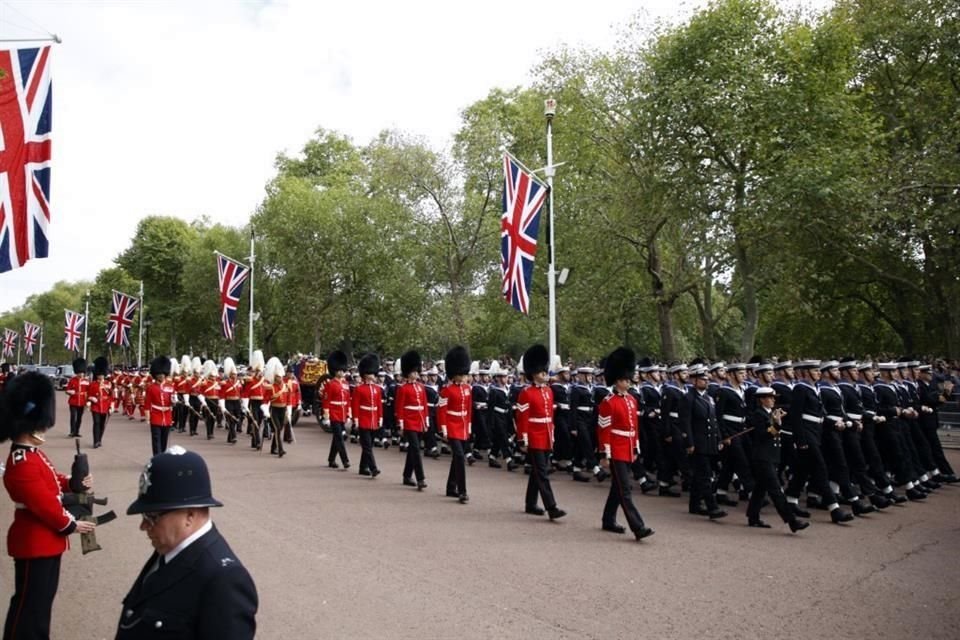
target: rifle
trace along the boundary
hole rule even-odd
[[[93,516],[93,505],[107,505],[107,498],[97,498],[83,486],[83,479],[90,474],[90,470],[87,455],[80,452],[80,441],[75,441],[77,452],[71,468],[70,491],[62,496],[62,506],[78,520],[92,522],[99,526],[115,519],[117,515],[112,510],[99,516]],[[96,537],[96,531],[81,534],[81,548],[84,555],[102,548],[98,543]]]
[[[258,453],[262,452],[263,444],[263,433],[262,424],[257,421],[255,417],[249,409],[244,409],[245,414],[251,423],[257,435],[258,447]]]

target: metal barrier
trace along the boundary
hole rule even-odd
[[[955,448],[960,448],[960,403],[956,399],[956,393],[953,399],[943,405],[939,408],[940,428],[938,432],[941,442],[944,447]]]

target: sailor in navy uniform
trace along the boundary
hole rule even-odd
[[[116,636],[117,640],[164,637],[239,640],[255,638],[258,597],[253,580],[209,518],[209,508],[223,506],[212,495],[209,475],[206,464],[198,454],[175,446],[151,459],[141,473],[139,496],[127,510],[128,515],[141,515],[140,529],[148,535],[155,550],[142,569],[124,600]]]

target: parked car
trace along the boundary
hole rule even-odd
[[[62,390],[66,388],[68,382],[75,374],[72,364],[65,364],[56,367],[57,371],[55,385],[57,389]]]
[[[44,365],[40,366],[36,366],[34,370],[48,377],[55,386],[57,385],[58,367],[50,365]]]

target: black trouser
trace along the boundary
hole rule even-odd
[[[668,485],[673,483],[674,477],[678,472],[682,477],[689,477],[692,473],[690,466],[691,461],[685,452],[684,440],[678,427],[667,427],[671,438],[669,443],[663,437],[659,447],[660,457],[657,462],[658,474],[658,479],[661,484]]]
[[[198,431],[198,425],[202,409],[202,405],[198,397],[194,395],[190,396],[189,404],[192,411],[189,411],[189,433],[192,435],[196,435]]]
[[[15,578],[14,593],[11,598],[4,628],[3,640],[47,640],[50,636],[50,625],[52,606],[58,587],[61,559],[60,555],[52,557],[29,559],[15,559]]]
[[[897,484],[901,485],[914,480],[915,476],[908,458],[907,453],[901,450],[900,439],[898,435],[898,423],[896,419],[887,419],[885,422],[875,425],[875,437],[886,468],[892,470]]]
[[[646,423],[642,422],[642,427],[640,431],[641,437],[641,455],[645,473],[648,471],[659,471],[660,447],[660,441],[655,430]],[[636,477],[637,468],[634,471]]]
[[[286,454],[283,445],[283,427],[286,417],[286,406],[274,407],[270,407],[270,416],[275,426],[272,431],[271,454],[276,454],[282,456]],[[344,445],[341,438],[340,443],[344,450],[344,455],[343,459],[345,463],[347,462]]]
[[[406,456],[403,474],[403,479],[410,479],[415,475],[418,482],[423,482],[425,477],[420,448],[420,432],[409,430],[403,430],[403,438],[407,445]],[[461,443],[461,456],[463,455],[462,442]]]
[[[822,433],[821,450],[828,472],[828,478],[838,485],[841,496],[848,501],[858,497],[857,493],[853,488],[851,484],[850,469],[844,451],[842,432],[838,431],[835,427],[825,425]]]
[[[575,458],[574,465],[585,469],[592,470],[597,466],[597,461],[592,433],[593,427],[588,420],[576,420],[577,431],[574,442]]]
[[[568,410],[562,419],[555,419],[554,446],[553,453],[556,460],[572,461],[574,456],[575,444],[574,438],[570,432],[570,418],[569,411]],[[504,432],[504,440],[506,441],[507,436]],[[508,419],[505,415],[504,422]],[[504,453],[505,459],[508,455]],[[495,417],[495,422],[498,422]]]
[[[934,419],[929,419],[921,424],[921,429],[930,446],[932,456],[937,468],[941,474],[954,475],[953,469],[945,456],[937,431],[938,420]]]
[[[548,476],[549,470],[549,451],[533,450],[528,450],[527,459],[532,468],[528,481],[525,499],[525,509],[535,509],[538,504],[538,496],[542,501],[545,509],[549,511],[555,509],[557,505]]]
[[[69,407],[70,411],[70,435],[79,435],[84,411],[84,406],[71,406]]]
[[[94,446],[100,445],[105,431],[106,422],[108,414],[100,413],[93,411],[91,411],[93,422],[93,442]]]
[[[170,428],[171,427],[157,426],[151,424],[150,428],[152,449],[153,455],[157,455],[165,451],[166,452]]]
[[[748,493],[753,490],[754,482],[746,443],[742,436],[732,439],[730,445],[724,447],[722,456],[723,464],[721,471],[718,477],[718,488],[726,490],[732,479],[733,474],[736,473],[741,483],[741,491]]]
[[[478,450],[489,450],[491,447],[491,443],[487,421],[486,410],[484,407],[483,409],[475,409],[474,418],[472,422],[473,449]],[[475,412],[484,412],[479,415]]]
[[[490,457],[501,457],[505,460],[509,459],[512,455],[512,447],[510,446],[508,430],[506,425],[509,418],[507,414],[495,414],[491,424],[491,434],[492,447],[490,451]],[[561,430],[558,425],[556,432],[558,441]],[[559,459],[570,459],[568,453],[566,457],[558,455]],[[569,433],[566,433],[566,438],[569,442]]]
[[[690,512],[700,509],[700,500],[704,501],[708,511],[716,511],[718,507],[712,488],[712,463],[717,456],[695,453],[690,456],[690,467],[691,473],[689,503]]]
[[[870,474],[862,444],[862,434],[854,427],[845,429],[842,435],[844,452],[850,470],[851,478],[859,487],[862,493],[866,495],[874,495],[880,493],[880,486],[886,486],[886,482],[879,486],[875,484],[873,478]]]
[[[205,414],[205,418],[206,434],[208,439],[213,439],[214,427],[219,421],[217,417],[219,411],[218,400],[208,399],[206,401],[206,406],[207,410]]]
[[[331,422],[332,436],[330,450],[328,456],[328,463],[335,463],[338,455],[344,464],[349,464],[349,461],[344,440],[344,422]]]
[[[436,414],[435,409],[430,409],[429,418],[430,426],[425,429],[423,436],[424,449],[428,452],[438,448],[438,433],[436,424]]]
[[[378,469],[376,461],[374,456],[372,443],[376,430],[359,428],[359,439],[362,451],[359,466],[361,472],[365,470],[372,471]]]
[[[828,506],[837,503],[837,499],[829,484],[826,465],[819,445],[811,444],[803,448],[798,446],[797,453],[797,467],[789,483],[786,493],[789,497],[798,498],[803,490],[804,484],[808,484],[808,491],[819,495],[822,503]]]
[[[465,495],[467,493],[466,488],[466,476],[464,447],[465,441],[456,439],[449,438],[448,441],[452,456],[450,470],[448,476],[446,490],[447,494]],[[411,444],[411,449],[414,448]]]
[[[912,442],[917,452],[918,459],[924,472],[932,472],[937,466],[933,456],[929,442],[923,433],[919,420],[915,419],[907,420],[908,429]]]
[[[261,425],[263,420],[263,416],[260,399],[250,399],[249,410],[253,418],[250,424],[251,448],[260,449],[262,446],[262,430]],[[247,420],[250,420],[249,415]]]
[[[769,495],[771,501],[775,507],[778,514],[785,523],[791,522],[795,518],[790,510],[786,499],[781,487],[777,471],[773,463],[765,460],[752,460],[752,470],[755,483],[748,503],[747,512],[748,521],[752,522],[760,520],[760,511],[765,496]]]
[[[242,407],[240,399],[226,399],[225,404],[227,416],[225,416],[228,424],[228,432],[227,443],[235,443],[237,439],[237,433],[241,419]]]
[[[622,508],[630,530],[635,533],[645,528],[644,522],[632,499],[631,471],[630,463],[614,460],[610,462],[611,484],[602,517],[602,524],[607,526],[615,524],[617,508]]]
[[[890,484],[886,476],[886,468],[878,446],[876,432],[879,427],[871,420],[865,420],[863,423],[863,430],[860,435],[861,448],[863,452],[868,469],[868,473],[876,486],[882,490],[888,488]]]
[[[187,405],[182,402],[175,406],[176,418],[176,427],[179,432],[184,432],[186,428],[186,425],[189,412]]]

